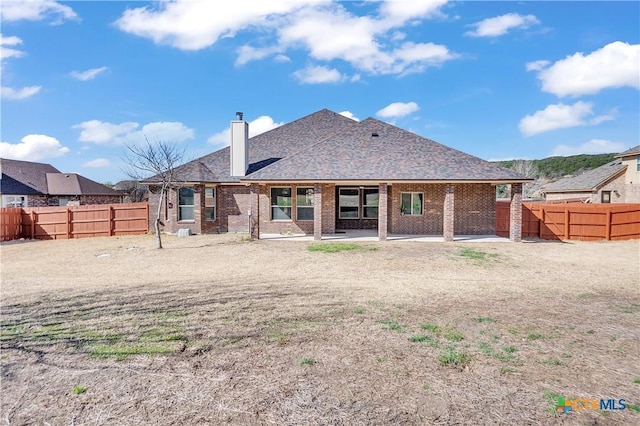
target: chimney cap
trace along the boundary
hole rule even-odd
[[[236,113],[237,119],[241,121],[243,120],[243,112],[239,112],[241,111],[237,112]]]

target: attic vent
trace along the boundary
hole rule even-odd
[[[376,132],[374,132],[370,135],[373,137],[377,137],[380,135]]]

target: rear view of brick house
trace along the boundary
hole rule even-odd
[[[285,233],[314,235],[315,239],[344,230],[363,229],[377,230],[379,239],[384,241],[388,234],[439,235],[449,242],[457,235],[495,235],[495,185],[512,184],[513,214],[520,211],[522,183],[532,180],[509,170],[370,117],[359,122],[325,109],[249,139],[248,124],[240,113],[231,123],[231,145],[178,167],[179,182],[162,201],[153,190],[154,179],[143,182],[150,185],[150,211],[155,211],[160,203],[166,233],[188,228],[193,233],[250,232],[255,239],[262,234]],[[513,227],[510,238],[518,242],[521,237],[518,227]]]

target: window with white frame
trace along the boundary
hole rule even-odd
[[[23,207],[27,207],[27,197],[18,195],[3,195],[2,198],[3,198],[2,207],[16,208]]]
[[[360,193],[359,188],[339,188],[339,219],[359,219],[360,215],[360,208],[359,210],[360,202]]]
[[[292,194],[291,187],[271,187],[271,220],[292,220]]]
[[[215,221],[216,217],[216,197],[215,188],[211,187],[205,187],[205,203],[204,212],[206,221]]]
[[[422,215],[423,211],[423,193],[415,192],[406,192],[401,194],[401,213],[404,215]]]
[[[296,192],[296,217],[298,221],[314,221],[314,189],[311,187],[297,187]]]
[[[363,188],[363,218],[370,219],[377,219],[378,217],[379,193],[378,188]]]
[[[178,221],[193,221],[195,217],[194,214],[194,189],[190,187],[181,187],[178,191]]]
[[[601,203],[611,203],[611,191],[602,191],[601,194]]]

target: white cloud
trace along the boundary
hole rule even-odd
[[[339,114],[343,116],[359,122],[360,120],[359,118],[354,115],[351,111],[343,111],[339,113]]]
[[[530,62],[526,64],[526,70],[529,71],[539,71],[543,69],[549,65],[551,61],[543,60],[539,60],[531,62]]]
[[[55,138],[50,136],[37,134],[31,134],[22,138],[20,143],[14,144],[6,142],[0,142],[0,157],[18,160],[37,161],[47,158],[59,157],[69,152],[69,148],[62,146],[60,142]]]
[[[310,67],[295,71],[292,75],[300,82],[306,84],[333,83],[338,83],[344,78],[339,71],[334,68],[330,68],[323,66],[308,66]]]
[[[0,34],[0,60],[2,60],[14,57],[14,58],[18,58],[24,56],[24,52],[19,50],[12,47],[6,47],[9,46],[16,46],[22,44],[22,40],[18,37],[14,36],[6,37]]]
[[[375,74],[399,74],[419,71],[432,66],[437,66],[459,56],[443,46],[430,43],[412,43],[398,44],[402,39],[399,29],[418,20],[442,15],[439,10],[447,0],[426,1],[422,0],[381,2],[376,14],[369,16],[357,16],[346,10],[340,2],[327,0],[302,0],[254,1],[242,7],[230,7],[222,2],[177,0],[173,2],[160,2],[155,7],[147,6],[127,10],[115,23],[121,30],[184,50],[198,50],[211,46],[224,37],[234,37],[236,33],[245,30],[262,31],[261,47],[245,45],[239,49],[236,66],[275,55],[278,60],[286,58],[285,54],[288,49],[305,49],[315,61],[343,60],[359,70]]]
[[[616,114],[615,109],[607,114],[598,116],[588,119],[593,114],[593,103],[580,101],[572,105],[558,104],[548,105],[544,110],[538,111],[521,119],[519,125],[520,132],[525,136],[529,136],[557,129],[574,127],[586,125],[595,125],[605,121],[613,120]]]
[[[404,102],[394,102],[380,110],[376,114],[377,116],[383,118],[396,118],[405,116],[410,114],[419,110],[418,104],[414,102],[402,103]]]
[[[20,89],[15,89],[8,87],[1,87],[0,90],[1,98],[11,100],[22,100],[32,96],[36,94],[41,90],[41,86],[30,86]]]
[[[568,96],[577,96],[589,94],[595,94],[604,89],[609,88],[629,87],[640,89],[640,44],[633,45],[617,41],[607,45],[600,49],[586,55],[580,52],[574,54],[556,62],[551,66],[533,70],[539,71],[537,77],[542,83],[542,90],[561,97]]]
[[[121,30],[153,40],[156,44],[167,44],[183,50],[199,50],[215,44],[220,38],[233,36],[239,31],[251,26],[269,26],[276,17],[288,15],[305,6],[323,3],[326,0],[312,0],[248,1],[235,7],[220,1],[177,0],[172,2],[160,2],[154,7],[147,6],[126,10],[115,23]]]
[[[80,129],[79,141],[104,145],[138,144],[143,143],[147,140],[151,142],[158,141],[166,141],[179,143],[194,138],[194,130],[186,127],[185,125],[179,122],[155,122],[149,123],[141,127],[138,123],[132,122],[125,122],[117,124],[95,120],[91,120],[72,126],[75,129]]]
[[[601,139],[592,139],[578,146],[558,145],[553,149],[552,156],[565,156],[581,154],[619,153],[628,149],[628,146],[624,143]]]
[[[99,158],[86,162],[82,164],[82,167],[87,168],[101,168],[110,166],[111,164],[109,160],[104,158]]]
[[[74,78],[81,81],[86,81],[94,79],[97,75],[107,70],[108,68],[103,66],[103,67],[96,68],[90,69],[86,71],[81,72],[77,71],[73,71],[69,74]]]
[[[486,19],[470,25],[476,29],[466,32],[465,35],[476,37],[496,37],[506,34],[510,29],[517,28],[527,28],[532,25],[538,24],[539,20],[533,15],[522,15],[515,13],[508,13],[508,14]]]
[[[67,19],[73,19],[77,18],[76,13],[69,6],[63,5],[52,0],[10,0],[3,1],[0,10],[0,16],[3,21],[18,21],[22,20],[39,21],[51,17],[55,18],[54,23],[59,23]]]
[[[249,122],[249,138],[263,133],[283,125],[283,122],[277,123],[269,116],[264,115],[259,117],[254,120]],[[220,147],[226,146],[230,144],[230,129],[226,127],[226,129],[209,137],[207,141],[211,144]]]

